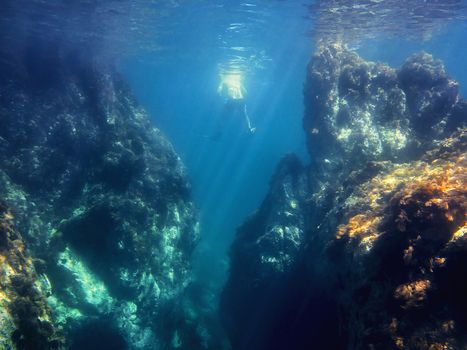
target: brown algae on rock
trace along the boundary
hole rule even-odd
[[[46,294],[43,286],[39,279],[34,267],[32,259],[26,250],[21,237],[15,230],[13,222],[13,216],[8,208],[4,204],[0,204],[0,348],[5,349],[52,349],[63,349],[63,340],[52,319],[52,312],[46,301]]]

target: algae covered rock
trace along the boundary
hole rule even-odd
[[[307,137],[307,142],[312,162],[316,167],[330,168],[345,174],[349,169],[356,169],[370,161],[383,160],[400,161],[416,159],[429,149],[434,147],[434,141],[448,137],[462,121],[460,117],[466,114],[465,103],[459,95],[459,84],[447,75],[441,62],[427,53],[415,54],[408,59],[398,71],[382,63],[365,61],[354,52],[348,50],[339,44],[319,46],[308,67],[306,84],[304,89],[306,110],[303,121]]]
[[[368,62],[339,44],[319,45],[308,66],[304,95],[306,108],[303,120],[310,157],[310,166],[287,167],[288,160],[280,164],[264,203],[239,229],[232,247],[230,274],[223,293],[221,315],[235,349],[308,348],[331,349],[459,349],[465,347],[465,284],[461,281],[465,273],[465,218],[466,212],[465,153],[466,102],[459,94],[459,84],[448,76],[441,62],[426,53],[412,55],[398,70],[381,63]],[[296,228],[300,233],[293,249],[288,249],[291,236],[284,234]],[[278,258],[284,255],[289,263],[286,269],[281,269]],[[300,179],[295,186],[285,186],[290,178]],[[274,257],[276,264],[264,264],[264,257]],[[298,203],[295,211],[288,210],[287,203]],[[292,213],[288,222],[280,213]]]
[[[23,53],[2,53],[0,96],[0,193],[11,208],[33,256],[42,261],[41,272],[48,276],[52,287],[49,301],[53,308],[59,325],[63,328],[70,346],[79,348],[96,340],[89,328],[102,330],[101,342],[114,344],[112,348],[159,348],[169,343],[178,329],[164,326],[162,315],[164,308],[174,302],[190,282],[190,258],[198,238],[197,215],[190,197],[190,187],[181,161],[164,135],[154,127],[146,113],[137,103],[124,82],[110,65],[79,52],[67,52],[61,48],[33,42]]]
[[[224,317],[224,325],[230,336],[233,348],[242,348],[247,344],[252,349],[265,335],[261,334],[262,328],[256,325],[267,323],[270,319],[264,316],[267,312],[271,317],[279,311],[282,303],[281,294],[274,286],[280,285],[292,274],[300,247],[304,238],[304,212],[302,207],[306,205],[304,196],[307,192],[307,185],[302,166],[299,160],[292,154],[282,159],[270,184],[270,194],[266,197],[257,213],[251,216],[237,231],[237,238],[230,250],[231,262],[230,277],[223,291],[221,305]],[[267,300],[267,309],[255,315],[250,312],[256,309],[260,300]],[[247,333],[251,329],[256,329],[249,334],[247,339],[239,339],[238,334]]]
[[[337,291],[342,310],[343,320],[354,343],[354,348],[445,349],[460,349],[467,346],[465,313],[467,306],[465,298],[466,288],[463,278],[466,272],[467,247],[465,243],[467,204],[467,178],[465,174],[467,142],[466,132],[465,131],[443,142],[455,145],[455,152],[441,153],[434,160],[432,155],[426,159],[407,164],[395,164],[387,171],[358,186],[347,200],[343,210],[344,218],[329,249],[343,284]]]
[[[63,341],[52,316],[52,311],[48,305],[46,299],[48,293],[46,276],[40,276],[36,273],[32,259],[28,253],[21,236],[16,230],[13,223],[13,215],[4,203],[0,203],[0,349],[22,349],[26,350],[33,349],[63,349]]]
[[[230,251],[230,268],[229,277],[222,294],[220,308],[223,323],[234,349],[283,349],[321,348],[338,349],[340,342],[339,337],[329,338],[329,329],[337,328],[338,321],[335,302],[328,296],[326,280],[320,286],[313,283],[322,267],[308,269],[303,250],[309,241],[310,207],[313,203],[310,195],[311,189],[307,171],[295,155],[287,155],[280,162],[270,184],[270,191],[258,210],[237,230],[237,235]],[[323,255],[317,250],[316,254]]]

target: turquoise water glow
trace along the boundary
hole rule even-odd
[[[0,0],[0,63],[7,67],[3,72],[8,78],[17,56],[22,60],[10,83],[22,93],[21,79],[37,83],[23,94],[47,112],[30,112],[35,117],[40,114],[47,121],[49,101],[34,101],[36,91],[47,96],[48,88],[64,81],[66,96],[53,96],[54,101],[69,101],[78,117],[61,105],[50,112],[50,130],[57,128],[57,143],[72,144],[81,158],[81,151],[74,122],[85,114],[77,106],[86,105],[86,117],[91,120],[106,107],[102,123],[111,125],[109,135],[89,132],[87,142],[94,147],[109,139],[117,151],[96,161],[91,154],[87,164],[90,179],[82,180],[78,171],[76,188],[69,170],[56,183],[66,183],[84,198],[89,195],[98,203],[108,201],[111,208],[115,197],[131,192],[129,182],[147,183],[161,191],[139,191],[155,201],[131,197],[127,202],[129,210],[113,211],[104,206],[91,216],[95,203],[82,203],[65,215],[43,219],[45,246],[67,250],[58,263],[46,254],[44,265],[56,273],[54,263],[64,266],[83,296],[75,295],[58,273],[49,279],[63,283],[61,291],[74,308],[66,309],[45,272],[41,276],[50,290],[52,308],[58,309],[60,315],[72,315],[67,331],[84,344],[94,344],[100,335],[90,329],[104,330],[106,339],[116,338],[117,348],[125,348],[127,340],[149,349],[170,343],[171,349],[181,348],[182,338],[206,341],[212,334],[216,341],[229,343],[218,317],[218,299],[229,273],[229,252],[238,227],[259,208],[269,189],[269,182],[279,161],[287,154],[294,153],[308,168],[302,172],[314,170],[308,154],[306,133],[319,134],[318,128],[303,129],[304,89],[308,64],[319,43],[331,43],[354,50],[365,60],[381,61],[397,69],[414,52],[425,51],[442,60],[447,72],[460,84],[461,95],[467,96],[467,0],[360,0],[356,1],[334,0],[146,0],[126,1]],[[191,193],[186,194],[184,178],[175,159],[161,153],[160,167],[157,151],[173,155],[160,136],[154,137],[165,146],[150,148],[138,139],[145,124],[137,119],[141,116],[129,101],[131,92],[148,113],[153,126],[166,135],[186,169],[191,185]],[[39,152],[33,142],[12,151],[26,175],[42,170],[37,154],[65,168],[75,161]],[[114,280],[100,280],[92,264],[105,266],[105,271],[128,288],[127,292],[113,295]],[[10,116],[23,113],[20,97],[17,108],[0,94],[0,107]],[[189,261],[196,239],[196,213],[191,213],[191,199],[197,208],[200,239],[192,258],[193,272]],[[335,137],[344,139],[362,136],[365,124],[353,134],[351,125]],[[123,212],[134,220],[113,231],[115,218]],[[130,87],[130,93],[113,81],[114,67]],[[10,196],[13,204],[23,203],[18,189],[5,180],[15,195]],[[119,265],[110,260],[131,251],[132,265],[122,258]],[[21,127],[5,117],[13,125],[11,134],[22,141]],[[98,255],[108,245],[116,249],[109,252],[103,264]],[[322,159],[334,172],[333,153]],[[153,162],[138,162],[148,148]],[[66,221],[74,245],[66,246]],[[303,202],[320,193],[319,182]],[[274,230],[267,226],[265,232],[285,236],[282,228]],[[78,326],[82,309],[92,315]],[[147,256],[139,260],[139,250],[145,243]],[[298,202],[284,195],[291,208],[296,209]],[[133,177],[133,172],[150,173],[143,179]],[[309,102],[319,93],[309,88]],[[386,139],[401,140],[390,130]],[[41,132],[48,144],[52,131]],[[190,323],[201,319],[205,323],[197,328]],[[328,104],[336,97],[331,93],[324,98]],[[193,237],[182,236],[182,225]],[[97,185],[92,182],[100,176],[106,179]],[[301,234],[305,236],[315,229],[307,227]],[[109,310],[92,309],[104,303]],[[318,146],[328,150],[327,139]],[[154,173],[139,164],[152,165]],[[126,134],[119,131],[138,125]],[[55,238],[64,246],[54,247]],[[266,297],[261,307],[269,308]],[[9,144],[2,136],[0,145]],[[126,124],[131,117],[138,121]],[[184,323],[187,314],[194,316]],[[125,140],[111,139],[117,135]]]
[[[195,262],[198,266],[198,275],[218,286],[222,285],[227,267],[226,253],[235,233],[235,228],[256,209],[267,191],[269,179],[278,160],[286,153],[293,152],[307,159],[301,121],[303,112],[302,89],[308,61],[313,51],[314,41],[308,34],[314,30],[313,20],[319,19],[319,13],[313,13],[310,20],[306,2],[259,1],[243,2],[201,1],[183,4],[171,10],[171,16],[163,19],[169,29],[162,37],[163,48],[160,52],[138,55],[122,60],[121,69],[140,101],[153,117],[155,124],[166,133],[186,165],[192,182],[195,201],[200,210],[202,239]],[[355,25],[355,36],[359,38],[352,43],[365,58],[382,61],[397,67],[412,53],[425,50],[443,60],[448,70],[459,82],[467,81],[467,74],[461,62],[467,55],[465,34],[467,26],[460,21],[445,25],[442,21],[430,40],[411,40],[392,36],[388,38],[384,31],[372,33],[369,38],[358,31],[358,21]],[[245,87],[248,112],[257,131],[254,135],[248,134],[242,117],[226,118],[223,112],[224,99],[217,91],[223,72],[239,74]],[[333,23],[326,23],[326,30],[340,28]],[[220,127],[223,137],[212,140]],[[423,25],[408,33],[416,36]],[[375,18],[373,31],[377,31],[377,22],[382,19]],[[372,16],[363,11],[359,16]],[[465,83],[460,86],[465,92]],[[399,29],[399,37],[404,29]]]

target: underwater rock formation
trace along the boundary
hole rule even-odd
[[[339,278],[342,283],[337,293],[342,310],[342,319],[348,330],[350,344],[357,349],[375,348],[424,349],[459,349],[467,347],[467,320],[465,314],[467,308],[465,275],[467,271],[467,222],[467,177],[465,173],[467,142],[467,131],[463,132],[445,140],[439,149],[422,160],[406,164],[394,164],[387,170],[355,188],[342,207],[343,223],[338,228],[328,251],[339,270]],[[452,149],[448,152],[442,151],[445,146]]]
[[[21,56],[2,53],[0,96],[0,194],[11,208],[24,239],[37,262],[36,269],[50,280],[51,293],[48,300],[54,311],[57,325],[63,329],[69,346],[73,349],[92,348],[96,346],[96,337],[110,349],[142,348],[147,349],[170,347],[178,329],[165,326],[162,319],[190,282],[190,258],[198,238],[197,217],[190,195],[190,187],[181,161],[166,138],[152,124],[146,113],[137,104],[128,88],[115,71],[106,64],[75,52],[65,54],[59,47],[42,46],[34,42]]]
[[[320,46],[309,64],[304,93],[306,110],[303,121],[310,157],[310,166],[291,166],[292,155],[281,162],[271,184],[270,191],[259,210],[240,227],[231,250],[230,275],[222,295],[221,312],[224,324],[235,349],[264,349],[281,348],[304,349],[444,349],[465,347],[465,284],[461,281],[465,271],[466,246],[464,242],[466,207],[466,183],[465,168],[467,104],[459,95],[458,84],[447,75],[441,62],[426,53],[412,55],[398,71],[380,63],[368,62],[337,44]],[[291,211],[289,202],[298,204]],[[283,260],[289,262],[284,270]],[[290,179],[297,179],[292,187]]]
[[[15,229],[13,222],[13,216],[9,209],[2,203],[0,203],[0,349],[28,349],[57,350],[63,348],[63,339],[54,324],[51,310],[47,303],[46,298],[49,293],[46,276],[38,276],[35,270],[32,259],[28,253],[21,236]]]
[[[321,169],[323,175],[343,173],[346,177],[348,172],[366,165],[369,161],[388,160],[399,162],[417,159],[425,152],[434,146],[433,141],[447,137],[453,132],[467,112],[467,104],[459,95],[459,85],[447,75],[441,62],[426,53],[416,54],[410,57],[398,71],[384,64],[365,61],[354,52],[349,51],[336,44],[322,47],[315,53],[308,67],[306,84],[304,92],[306,109],[303,122],[307,137],[307,144],[313,166]]]
[[[299,160],[294,155],[283,157],[270,183],[271,191],[261,206],[257,214],[249,218],[238,230],[237,238],[231,247],[231,266],[230,277],[224,290],[222,302],[222,308],[229,311],[224,316],[224,322],[227,329],[235,332],[231,338],[233,349],[243,349],[245,344],[249,344],[249,348],[254,348],[260,339],[266,341],[267,334],[261,334],[262,327],[258,326],[267,323],[269,319],[280,312],[280,307],[284,302],[279,288],[292,273],[304,236],[304,210],[306,190],[306,179],[303,175],[303,168]],[[247,338],[238,337],[235,333],[245,334]],[[262,310],[253,314],[252,310]]]

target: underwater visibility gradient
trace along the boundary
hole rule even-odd
[[[467,134],[467,2],[463,0],[118,0],[1,0],[0,5],[0,350],[397,350],[467,350],[467,207],[466,162]]]

